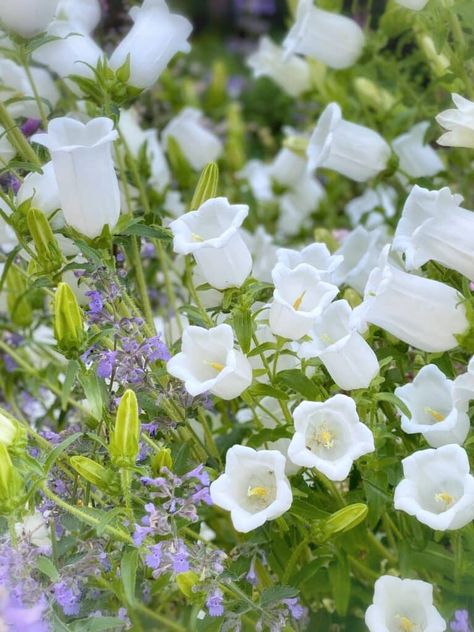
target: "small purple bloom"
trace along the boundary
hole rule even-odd
[[[92,314],[96,314],[102,311],[103,307],[104,307],[103,300],[101,293],[94,290],[86,292],[86,294],[89,298],[89,310]]]
[[[188,553],[187,549],[183,541],[178,541],[178,546],[173,556],[173,571],[178,574],[179,573],[186,572],[189,570]]]
[[[457,610],[454,614],[454,620],[450,624],[450,630],[453,632],[473,632],[469,619],[469,614],[467,610]]]
[[[288,608],[293,619],[298,620],[302,619],[306,613],[306,609],[299,602],[298,598],[292,598],[290,599],[283,599],[282,601]]]
[[[149,549],[149,553],[145,556],[145,562],[147,566],[154,570],[158,569],[160,567],[162,560],[162,543],[158,543]]]
[[[219,617],[224,614],[223,597],[223,592],[218,588],[216,588],[210,592],[206,601],[206,606],[208,609],[210,617]]]
[[[33,118],[28,118],[21,126],[21,130],[24,136],[28,138],[37,132],[41,125],[41,120]]]
[[[54,584],[53,591],[55,599],[62,609],[65,615],[74,616],[79,614],[80,610],[80,604],[81,592],[78,587],[73,585],[72,582],[67,582],[63,580]]]

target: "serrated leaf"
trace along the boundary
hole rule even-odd
[[[127,235],[144,237],[152,239],[157,239],[170,241],[172,238],[172,234],[170,230],[160,226],[156,225],[149,225],[142,223],[136,223],[128,226],[121,234],[123,235]]]
[[[36,565],[39,570],[48,577],[51,581],[56,582],[59,578],[59,573],[51,559],[44,556],[39,556],[36,561]]]
[[[305,376],[303,372],[297,369],[292,369],[279,372],[277,376],[277,382],[279,382],[295,391],[304,397],[305,399],[314,401],[320,399],[320,394],[318,389],[314,382]]]
[[[298,589],[290,586],[273,586],[273,587],[265,589],[262,593],[260,601],[261,608],[266,607],[276,602],[278,602],[284,599],[290,599],[296,597],[299,593]]]

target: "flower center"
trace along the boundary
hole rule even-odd
[[[334,342],[334,341],[328,333],[324,333],[320,335],[320,338],[324,343],[329,344],[333,344]]]
[[[322,446],[324,448],[328,450],[334,446],[335,440],[334,434],[330,432],[326,425],[322,425],[313,435],[310,443],[312,443],[314,447]]]
[[[427,414],[431,415],[436,422],[441,422],[445,420],[445,416],[439,412],[427,406],[424,410]]]
[[[269,491],[267,487],[261,486],[249,486],[248,490],[247,491],[247,496],[250,498],[259,498],[265,500],[267,496]]]
[[[306,293],[306,290],[300,294],[300,295],[294,302],[292,306],[295,311],[298,311],[301,307],[304,297]]]
[[[447,508],[451,506],[454,502],[454,497],[448,493],[446,492],[440,492],[435,495],[435,501],[439,503],[443,503],[446,507]]]
[[[203,236],[202,238],[199,234],[193,233],[191,233],[191,234],[193,241],[202,242],[204,241]]]
[[[206,364],[215,370],[220,373],[225,367],[223,364],[218,362],[204,361],[205,365]]]
[[[408,618],[404,616],[397,615],[398,620],[399,618],[400,630],[403,632],[416,632],[417,627],[418,627],[413,621]]]

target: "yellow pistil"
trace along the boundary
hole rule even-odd
[[[320,335],[320,338],[324,343],[329,344],[333,344],[334,340],[326,333],[324,333]]]
[[[425,412],[425,413],[429,414],[433,417],[436,422],[441,422],[445,420],[445,416],[443,415],[439,412],[429,407],[424,408]]]
[[[258,498],[265,499],[268,493],[268,488],[267,488],[263,486],[254,486],[256,487],[249,486],[247,493],[248,498],[249,497],[256,497]]]
[[[454,499],[451,495],[446,492],[440,492],[435,495],[435,500],[438,502],[443,503],[448,507],[454,503]]]
[[[331,449],[334,445],[334,435],[328,430],[326,426],[322,426],[319,431],[315,433],[313,437],[312,442],[322,446],[326,449]]]
[[[295,300],[292,306],[297,312],[300,308],[304,298],[306,291],[303,291],[299,297]]]
[[[399,616],[400,624],[400,625],[402,632],[415,632],[415,625],[411,620],[406,617],[402,616]]]
[[[195,233],[193,233],[191,234],[193,241],[201,242],[205,240],[199,235]]]
[[[221,372],[225,367],[223,364],[218,362],[204,361],[205,363],[206,364],[214,369],[219,372]]]

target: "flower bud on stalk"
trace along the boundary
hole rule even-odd
[[[61,282],[58,286],[54,300],[54,331],[57,342],[60,349],[65,352],[75,352],[79,350],[82,344],[84,336],[83,318],[81,309],[73,292],[67,283]]]
[[[27,220],[29,231],[33,239],[36,249],[38,262],[43,272],[51,272],[57,270],[61,266],[63,259],[61,251],[47,218],[43,212],[34,208],[30,208],[27,215]]]
[[[0,408],[0,443],[6,446],[11,453],[18,454],[24,452],[26,445],[27,438],[26,435],[26,431],[22,428],[17,420],[10,416],[7,412]]]
[[[196,210],[206,201],[217,196],[217,192],[219,179],[219,170],[218,166],[215,162],[211,162],[206,166],[202,172],[195,190],[191,204],[190,210]]]
[[[356,503],[345,507],[333,514],[325,521],[324,530],[328,537],[338,533],[349,531],[357,526],[366,519],[368,512],[368,506],[362,503]]]
[[[171,471],[173,466],[173,460],[171,454],[170,448],[162,448],[152,459],[151,463],[153,471],[158,474],[161,472],[162,468],[166,468]]]
[[[111,482],[111,475],[109,471],[101,465],[93,460],[83,456],[74,456],[70,458],[70,464],[83,478],[93,485],[100,489],[109,490]]]
[[[9,314],[13,323],[21,327],[26,327],[30,325],[32,321],[32,307],[26,295],[27,289],[27,280],[18,268],[11,266],[8,271],[7,277],[8,295],[7,302]]]
[[[115,427],[111,433],[109,445],[109,451],[112,462],[115,466],[122,467],[133,467],[139,452],[140,425],[137,399],[135,393],[129,389],[123,394],[117,411]]]
[[[23,481],[19,473],[15,470],[7,448],[5,444],[0,443],[0,514],[9,514],[14,512],[25,501],[22,497],[22,493],[24,489]]]

